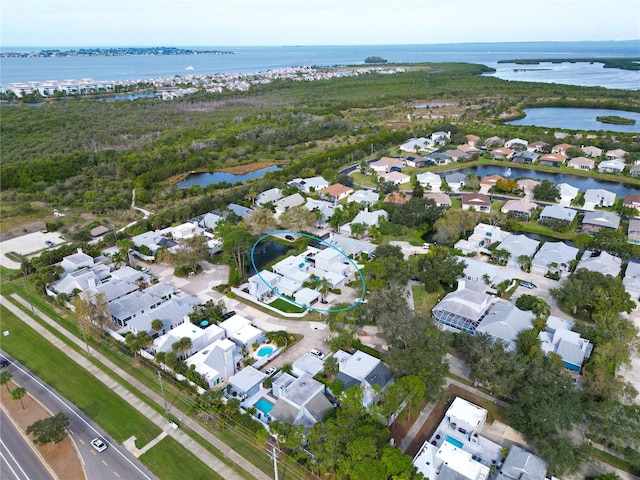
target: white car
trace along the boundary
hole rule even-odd
[[[94,438],[90,443],[95,448],[98,453],[102,452],[107,449],[107,445],[102,439],[98,438]]]
[[[314,356],[320,359],[323,359],[325,355],[320,351],[316,349],[312,349],[309,353]]]
[[[265,372],[266,375],[269,376],[273,374],[277,371],[277,368],[275,367],[269,367]]]

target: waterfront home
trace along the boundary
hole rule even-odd
[[[621,149],[613,149],[615,150],[610,150],[605,153],[605,157],[608,159],[613,160],[619,160],[623,161],[625,160],[628,153],[625,150]]]
[[[601,173],[614,173],[618,174],[622,173],[626,165],[624,161],[619,159],[612,159],[603,161],[598,164],[598,171]]]
[[[519,259],[522,256],[531,257],[532,259],[540,245],[540,241],[529,238],[521,234],[510,234],[499,243],[498,249],[507,251],[509,254],[508,260],[506,265],[508,268],[521,269]]]
[[[436,151],[428,154],[424,157],[435,165],[449,165],[452,161],[451,157],[441,152]]]
[[[582,222],[581,231],[593,235],[603,229],[618,230],[620,223],[620,216],[616,213],[605,211],[595,211],[591,212],[587,212],[584,217]]]
[[[392,192],[387,194],[383,200],[383,203],[391,203],[398,204],[402,205],[406,203],[412,198],[412,194],[401,192]]]
[[[493,301],[493,297],[484,292],[486,285],[482,282],[474,282],[466,280],[459,280],[457,290],[449,293],[437,304],[433,308],[432,313],[435,319],[447,328],[456,331],[466,331],[470,333],[474,333],[476,328],[480,323],[489,309]]]
[[[484,143],[484,147],[490,148],[504,145],[504,139],[500,137],[496,136],[492,136],[492,137],[487,138]]]
[[[307,210],[312,211],[319,212],[318,218],[316,224],[317,227],[322,228],[327,227],[328,219],[334,214],[336,207],[333,203],[325,200],[316,200],[312,198],[307,198],[306,202],[304,206]]]
[[[593,169],[595,165],[595,161],[592,159],[584,157],[575,157],[568,161],[567,166],[570,168],[587,171]]]
[[[255,197],[255,205],[262,206],[268,203],[272,203],[278,200],[283,197],[282,189],[278,188],[273,188],[263,192],[259,194]]]
[[[466,176],[459,172],[454,172],[444,176],[444,180],[450,189],[454,192],[459,192],[461,188],[465,185],[466,181]]]
[[[377,403],[387,387],[394,380],[387,366],[379,359],[359,350],[352,354],[346,352],[342,350],[338,350],[334,355],[338,362],[339,371],[335,378],[343,383],[344,391],[357,384],[361,385],[363,394],[362,405],[367,408]]]
[[[489,212],[491,207],[491,201],[488,195],[483,194],[474,192],[475,193],[462,194],[461,198],[462,208],[464,210],[468,210],[473,208],[477,211],[482,212]]]
[[[276,219],[291,208],[296,206],[303,205],[306,200],[300,193],[296,193],[283,198],[282,198],[274,203],[275,211]]]
[[[432,191],[438,192],[440,189],[442,181],[442,178],[438,175],[432,172],[427,171],[419,174],[415,177],[421,186]]]
[[[602,189],[586,189],[584,196],[584,209],[588,210],[592,210],[596,207],[610,207],[614,205],[616,200],[616,196],[615,193]]]
[[[502,206],[501,211],[507,214],[511,213],[518,218],[524,220],[529,221],[533,211],[539,206],[535,203],[525,199],[521,199],[519,200],[509,200]]]
[[[388,219],[388,213],[383,210],[372,211],[374,212],[364,211],[360,211],[353,220],[353,221],[343,225],[340,228],[340,234],[347,236],[351,236],[351,225],[355,223],[360,223],[366,225],[366,230],[368,233],[369,228],[373,226],[378,227],[380,226],[381,219]]]
[[[634,177],[636,177],[640,176],[640,163],[634,163],[631,167],[629,171],[630,175]]]
[[[444,155],[450,158],[452,161],[459,162],[471,157],[473,155],[472,154],[456,148],[457,149],[450,149],[443,152],[441,153]]]
[[[559,204],[565,206],[569,206],[574,199],[578,196],[579,190],[578,188],[566,183],[563,183],[558,185],[560,191],[560,195]]]
[[[484,194],[488,193],[490,188],[495,186],[499,180],[503,180],[505,178],[499,175],[495,174],[494,175],[490,175],[483,178],[480,182],[480,192]]]
[[[628,233],[628,243],[636,244],[640,244],[640,219],[634,218],[629,220]]]
[[[260,275],[256,274],[252,276],[248,279],[249,289],[249,294],[255,297],[259,301],[263,302],[270,298],[273,294],[273,291],[283,277],[270,271],[263,270],[260,271]]]
[[[476,147],[480,139],[481,138],[477,136],[472,134],[466,134],[465,137],[467,141],[467,144],[472,147]]]
[[[567,156],[567,150],[573,147],[572,145],[565,143],[564,143],[556,145],[551,148],[551,153],[556,153],[560,154],[564,156]]]
[[[539,160],[538,159],[540,155],[537,153],[526,150],[517,152],[513,155],[511,159],[513,163],[532,164]]]
[[[576,270],[583,268],[594,272],[598,272],[604,275],[611,275],[612,277],[616,277],[621,273],[622,262],[621,258],[612,255],[605,251],[591,251],[589,250],[584,252],[582,257],[576,268]]]
[[[475,226],[473,233],[466,239],[461,239],[455,244],[455,248],[460,250],[465,254],[469,254],[473,252],[477,252],[490,253],[487,249],[491,244],[501,242],[509,236],[508,232],[504,231],[499,227],[481,223],[480,223]]]
[[[636,215],[640,212],[640,194],[628,194],[624,197],[623,202],[623,206],[630,208],[633,208],[637,210]]]
[[[321,195],[328,198],[331,202],[337,203],[338,201],[348,197],[354,191],[353,188],[340,184],[334,184],[319,191]]]
[[[623,283],[626,292],[630,295],[631,299],[637,303],[640,297],[640,263],[632,260],[630,260],[625,271],[625,275],[623,279]],[[640,243],[640,240],[637,242]]]
[[[457,149],[465,153],[466,155],[471,156],[475,154],[479,154],[483,151],[476,146],[468,144],[462,144],[457,146]]]
[[[584,146],[583,145],[582,150],[588,157],[595,158],[600,158],[602,154],[602,149],[599,148],[594,146]]]
[[[396,185],[407,183],[411,182],[411,177],[398,171],[391,171],[388,173],[384,173],[380,175],[380,178],[383,178],[385,182],[390,182]]]
[[[436,204],[436,206],[441,207],[451,207],[451,200],[448,194],[438,192],[428,192],[424,194],[424,198],[433,200]]]
[[[368,190],[364,189],[362,190],[358,190],[352,193],[348,198],[348,202],[356,202],[362,205],[368,206],[372,205],[379,200],[379,193],[373,190]]]
[[[495,480],[521,480],[525,479],[532,480],[545,480],[547,471],[547,463],[539,457],[531,453],[526,451],[514,443],[510,448],[507,456],[503,464],[499,469],[499,473]]]
[[[527,146],[527,150],[531,152],[538,152],[538,153],[542,152],[546,153],[550,151],[550,144],[546,142],[542,141],[536,141],[531,143]]]
[[[532,272],[545,275],[546,273],[559,274],[563,276],[568,276],[570,267],[573,261],[579,252],[578,248],[569,246],[563,242],[545,242],[540,248],[533,258],[532,263]]]
[[[523,139],[518,138],[514,138],[509,140],[504,143],[504,146],[510,149],[517,150],[526,150],[528,145],[528,141]]]
[[[418,168],[423,168],[431,164],[432,162],[424,156],[416,155],[407,156],[405,160],[407,166]]]
[[[328,237],[323,237],[324,241],[336,247],[350,257],[355,258],[359,257],[363,254],[368,257],[372,257],[375,251],[376,247],[375,245],[369,242],[352,238],[334,233],[330,233]]]
[[[540,214],[539,218],[539,222],[543,224],[550,221],[559,221],[569,223],[573,222],[577,214],[576,210],[568,208],[558,205],[546,205]]]
[[[309,193],[318,191],[329,186],[329,184],[323,177],[319,176],[312,177],[303,179],[301,178],[297,178],[287,183],[287,185],[296,187],[299,190],[305,193]]]
[[[384,174],[393,171],[398,171],[406,166],[406,162],[403,158],[383,157],[378,160],[370,163],[369,162],[369,167],[378,175]]]
[[[564,155],[556,153],[550,153],[541,156],[538,160],[538,164],[542,166],[547,166],[558,167],[564,164],[567,158]]]
[[[309,376],[305,374],[297,378],[283,389],[278,390],[279,395],[275,404],[269,413],[272,420],[289,423],[294,426],[301,425],[306,428],[310,428],[315,424],[322,421],[327,413],[334,407],[324,394],[325,390],[325,385]]]
[[[540,182],[532,179],[521,179],[516,181],[520,189],[524,192],[526,197],[531,198],[533,197],[533,192],[536,186],[540,184]]]
[[[498,147],[500,148],[493,149],[490,153],[491,158],[501,160],[509,159],[510,158],[514,155],[515,151],[509,148],[505,147]]]
[[[474,333],[486,334],[490,335],[494,340],[499,340],[504,346],[506,351],[516,351],[516,340],[519,333],[532,328],[535,315],[528,311],[523,311],[519,309],[512,303],[502,300],[498,300],[491,308],[480,322]]]
[[[428,150],[430,146],[429,140],[423,136],[418,138],[412,138],[407,141],[399,147],[400,150],[408,152],[417,153],[421,151]]]

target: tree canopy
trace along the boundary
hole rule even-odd
[[[59,443],[68,435],[67,429],[70,420],[61,412],[53,416],[39,420],[28,426],[25,432],[29,435],[33,435],[34,439],[33,440],[36,445],[45,445],[49,443]]]

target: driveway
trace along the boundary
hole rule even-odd
[[[409,242],[403,241],[392,241],[388,243],[391,245],[398,246],[401,248],[405,261],[412,255],[417,254],[424,254],[428,253],[429,249],[422,246],[412,246]]]
[[[25,256],[57,246],[66,242],[59,232],[50,232],[44,233],[39,231],[17,237],[7,240],[0,243],[0,265],[9,269],[18,269],[21,267],[20,263],[14,261],[5,256],[7,253],[12,252]],[[52,246],[47,246],[46,241],[52,242]]]

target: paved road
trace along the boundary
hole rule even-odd
[[[27,391],[53,413],[63,412],[70,420],[68,430],[80,454],[88,479],[115,479],[119,478],[149,480],[158,479],[147,468],[128,451],[121,447],[68,400],[63,397],[51,387],[38,378],[18,362],[5,355],[13,362],[7,369],[13,374],[13,380],[27,389]],[[101,437],[108,445],[108,449],[99,454],[89,443],[94,437]]]
[[[36,454],[33,448],[15,426],[2,409],[0,409],[0,430],[2,434],[0,438],[0,477],[4,480],[29,480],[33,479],[50,480],[54,478],[43,464],[40,459]]]

